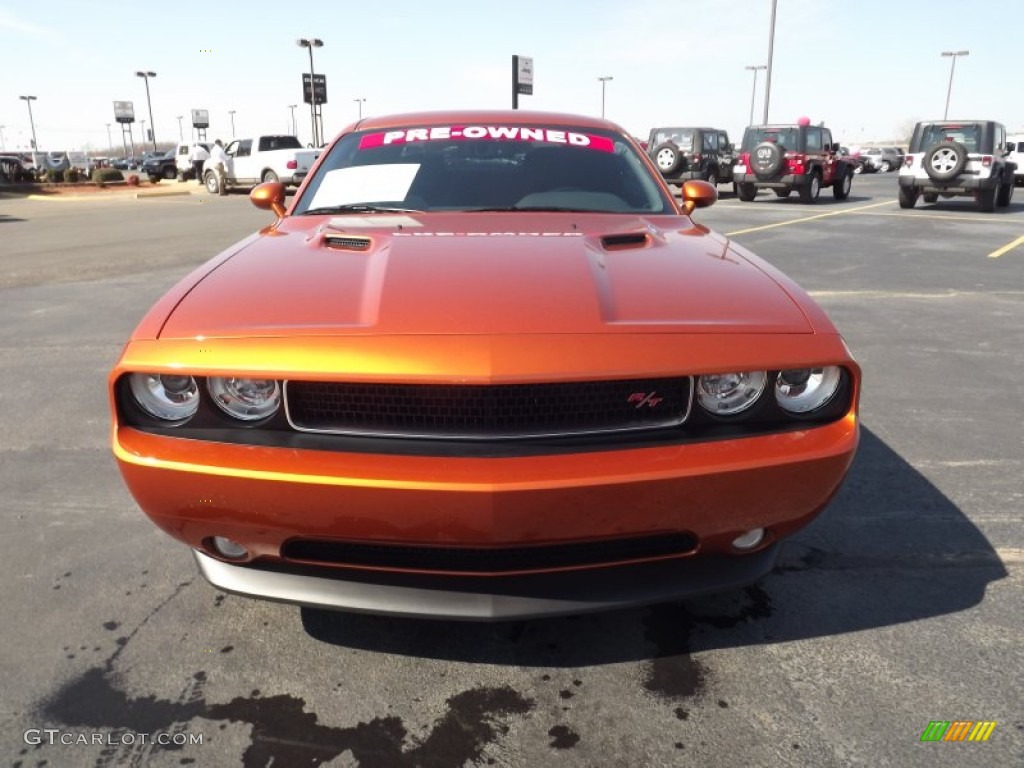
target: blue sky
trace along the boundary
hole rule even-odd
[[[327,75],[326,134],[331,137],[356,118],[360,97],[366,115],[428,109],[510,107],[511,54],[532,56],[535,70],[534,95],[520,97],[520,108],[601,114],[601,75],[615,78],[606,84],[606,116],[643,138],[654,125],[703,124],[726,128],[737,140],[749,118],[753,76],[744,66],[766,63],[771,0],[512,0],[508,2],[337,1],[139,3],[0,0],[0,124],[6,149],[26,147],[31,136],[24,94],[38,96],[31,106],[42,149],[107,149],[107,122],[117,147],[121,142],[111,102],[134,101],[136,120],[148,119],[144,81],[133,74],[140,69],[158,73],[150,82],[157,140],[178,140],[178,115],[183,115],[186,139],[191,108],[206,108],[212,117],[209,138],[230,138],[232,109],[238,135],[289,130],[289,104],[294,104],[300,139],[310,140],[309,110],[301,101],[301,74],[309,68],[308,52],[295,44],[298,37],[320,37],[326,45],[314,53],[317,72]],[[1024,100],[1021,96],[1019,43],[1024,0],[990,0],[976,4],[948,0],[778,0],[769,121],[790,122],[804,115],[827,124],[844,144],[901,138],[916,120],[943,116],[951,59],[939,56],[942,50],[969,50],[971,55],[957,59],[949,117],[998,119],[1012,131],[1024,133]],[[763,117],[764,71],[758,73],[755,122]]]

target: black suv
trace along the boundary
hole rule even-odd
[[[807,203],[816,201],[822,187],[832,187],[835,200],[844,200],[849,196],[855,167],[842,153],[839,143],[833,143],[831,131],[822,125],[797,124],[750,126],[745,130],[740,157],[734,176],[739,200],[753,201],[759,188],[771,188],[778,197],[788,197],[794,189],[798,191],[801,201]]]
[[[148,175],[151,181],[156,181],[160,179],[174,179],[177,174],[175,148],[151,157],[147,158],[142,166],[142,171]]]
[[[648,153],[666,181],[673,184],[680,184],[691,179],[702,179],[714,185],[733,182],[734,147],[730,142],[726,131],[707,127],[663,127],[652,129],[647,143]]]
[[[1008,207],[1013,193],[1016,164],[1008,157],[1010,153],[1005,127],[1000,123],[985,120],[963,121],[943,121],[920,122],[916,124],[908,152],[899,173],[899,203],[902,208],[912,208],[920,195],[928,203],[935,203],[939,197],[966,195],[974,197],[981,212],[992,212],[997,207]]]

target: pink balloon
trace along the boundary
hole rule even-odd
[[[801,116],[798,120],[798,125],[803,126],[808,126],[811,122],[809,117],[805,116]]]

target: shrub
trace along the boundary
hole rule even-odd
[[[118,181],[123,181],[124,177],[120,170],[112,168],[98,168],[93,170],[92,175],[92,181],[100,185],[111,182]]]
[[[137,187],[139,184],[139,179],[138,175],[134,174],[129,174],[125,180],[127,186],[133,187]]]
[[[79,172],[77,168],[69,168],[65,170],[64,169],[62,178],[65,183],[77,183],[79,180]]]
[[[52,183],[60,183],[63,179],[63,172],[59,170],[52,169],[48,169],[45,173],[45,178],[47,182]]]

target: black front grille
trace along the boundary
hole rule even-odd
[[[505,574],[549,569],[586,568],[625,562],[684,555],[694,551],[696,544],[695,538],[685,532],[661,535],[565,544],[491,548],[446,547],[430,547],[305,539],[292,539],[282,546],[281,554],[285,559],[318,564],[399,569],[438,572]]]
[[[292,425],[300,431],[454,439],[508,438],[569,435],[657,428],[681,424],[688,415],[692,383],[689,377],[604,381],[503,385],[411,385],[289,381],[286,385],[286,405]]]

